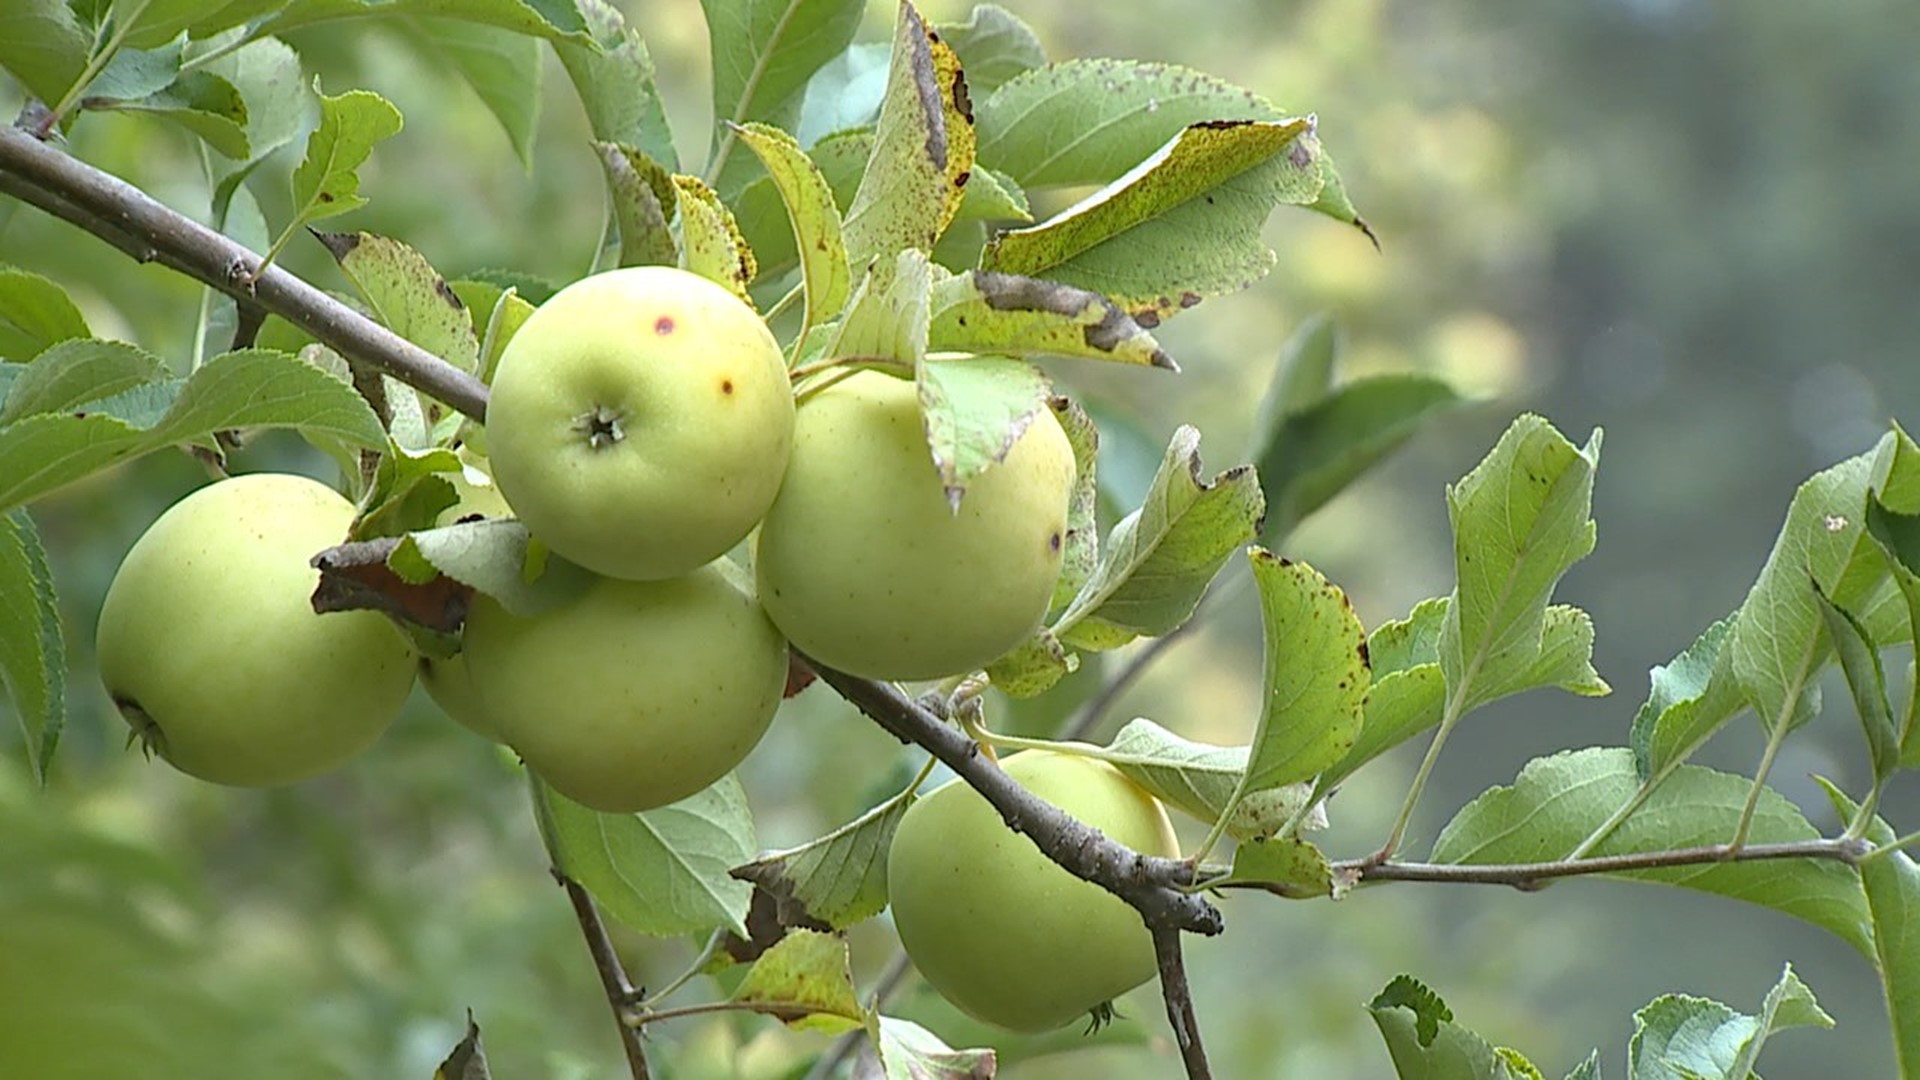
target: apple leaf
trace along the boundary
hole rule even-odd
[[[478,374],[484,382],[490,383],[502,351],[536,308],[516,288],[472,279],[452,281],[450,286],[470,312],[488,312],[480,342]]]
[[[762,123],[741,125],[736,136],[760,158],[788,213],[802,271],[806,304],[800,334],[840,314],[852,290],[852,277],[842,235],[838,208],[826,177],[790,134]]]
[[[1903,1078],[1920,1075],[1920,866],[1904,851],[1881,852],[1860,864],[1859,871],[1873,923],[1874,955],[1893,1028],[1895,1055]],[[1843,821],[1853,820],[1860,806],[1825,778],[1815,776]],[[1896,842],[1895,831],[1877,814],[1868,824],[1864,837],[1877,846]]]
[[[933,269],[924,253],[911,249],[899,253],[894,263],[874,265],[855,287],[846,315],[827,342],[822,357],[861,365],[891,368],[897,374],[917,373],[926,357],[929,295]]]
[[[1185,739],[1148,719],[1136,718],[1123,727],[1099,756],[1162,801],[1211,826],[1227,814],[1225,833],[1243,841],[1271,838],[1299,811],[1308,794],[1308,785],[1287,784],[1254,791],[1235,802],[1235,792],[1241,787],[1251,748],[1244,746],[1223,747]],[[1314,828],[1324,824],[1324,816],[1307,823]]]
[[[733,877],[752,883],[778,900],[796,902],[808,916],[837,929],[845,929],[880,913],[887,904],[886,858],[895,828],[917,795],[914,785],[890,797],[853,820],[816,839],[794,848],[768,853],[731,870]]]
[[[1067,526],[1060,572],[1049,607],[1050,614],[1065,608],[1093,574],[1099,560],[1099,538],[1097,524],[1098,489],[1096,471],[1099,443],[1099,430],[1091,416],[1076,400],[1057,396],[1049,403],[1073,450],[1076,472],[1068,506]]]
[[[854,43],[822,66],[809,78],[797,116],[787,128],[802,146],[810,146],[835,133],[857,128],[871,128],[878,114],[887,84],[892,48],[890,42]]]
[[[411,23],[427,51],[451,65],[499,122],[523,168],[532,170],[534,141],[540,111],[543,50],[539,39],[499,27],[454,18],[421,18]]]
[[[1905,604],[1910,640],[1920,640],[1920,514],[1902,514],[1889,509],[1877,497],[1870,500],[1867,510],[1868,533],[1887,559],[1893,580]],[[1908,678],[1908,697],[1898,724],[1898,741],[1901,748],[1901,766],[1920,769],[1920,672]]]
[[[974,129],[965,78],[950,47],[930,31],[913,5],[902,0],[894,41],[888,84],[876,125],[872,151],[858,187],[847,208],[843,232],[849,257],[855,267],[910,249],[929,251],[955,214],[974,163]]]
[[[778,276],[798,265],[798,256],[788,211],[771,177],[761,176],[745,186],[732,202],[740,226],[756,253],[764,277]],[[808,158],[818,167],[833,197],[836,208],[844,208],[850,202],[873,146],[871,127],[832,133],[807,149]],[[865,266],[850,264],[850,275],[857,280]]]
[[[1286,420],[1322,402],[1333,391],[1335,367],[1341,351],[1341,341],[1336,324],[1326,315],[1318,314],[1306,318],[1283,345],[1255,422],[1258,441],[1269,441]]]
[[[1816,585],[1814,597],[1836,653],[1863,729],[1876,782],[1882,782],[1899,768],[1901,754],[1900,737],[1887,695],[1887,681],[1878,650],[1869,638],[1865,629],[1855,617],[1831,601]]]
[[[496,519],[469,522],[412,532],[403,537],[385,561],[402,580],[420,585],[440,573],[493,598],[512,614],[524,617],[535,615],[577,595],[594,580],[592,574],[567,561],[545,553],[518,520]]]
[[[1191,125],[1208,121],[1283,120],[1283,112],[1253,93],[1202,72],[1171,65],[1118,59],[1071,59],[1024,72],[991,90],[981,86],[977,113],[980,161],[1009,174],[1024,187],[1100,185],[1115,180]]]
[[[377,417],[350,385],[291,355],[263,349],[247,349],[216,356],[183,382],[133,388],[110,401],[132,405],[125,419],[113,410],[35,415],[0,428],[0,511],[21,505],[105,467],[175,444],[206,441],[217,431],[243,427],[295,428],[315,437],[334,438],[359,448],[378,449],[388,441]]]
[[[487,1063],[479,1027],[470,1009],[467,1015],[467,1025],[463,1036],[436,1069],[433,1080],[490,1080],[491,1073]]]
[[[292,29],[345,18],[386,17],[428,15],[457,19],[500,28],[557,42],[588,41],[589,27],[581,12],[592,0],[294,0],[290,3],[241,2],[210,6],[202,0],[175,0],[180,4],[193,6],[203,13],[190,24],[191,36],[199,40],[246,22],[250,36],[280,34]]]
[[[1322,773],[1316,783],[1314,799],[1319,799],[1368,762],[1440,723],[1444,707],[1445,681],[1437,663],[1428,663],[1376,675],[1366,699],[1361,730],[1346,755]]]
[[[847,940],[837,935],[805,929],[792,930],[756,960],[730,998],[733,1002],[750,1005],[777,1017],[793,1029],[837,1034],[862,1028],[867,1015],[857,998],[850,968]]]
[[[1019,357],[1074,356],[1179,370],[1150,333],[1098,293],[1049,281],[974,269],[935,283],[930,298],[929,347],[938,350],[989,352]]]
[[[926,1029],[910,1021],[876,1015],[869,1021],[868,1030],[881,1065],[881,1074],[884,1080],[990,1080],[996,1073],[996,1054],[992,1048],[954,1050]]]
[[[366,204],[359,192],[358,168],[367,161],[375,144],[399,133],[403,124],[400,112],[390,103],[372,91],[354,90],[332,98],[320,92],[320,124],[308,138],[305,156],[292,175],[294,215],[282,237],[312,221],[345,213]]]
[[[1571,851],[1638,792],[1640,782],[1631,751],[1625,748],[1591,748],[1534,759],[1510,787],[1491,788],[1462,809],[1440,832],[1431,859],[1450,864],[1518,863],[1552,859]],[[1856,872],[1841,863],[1825,860],[1720,863],[1627,872],[1616,876],[1681,886],[1759,904],[1820,926],[1867,954],[1873,951],[1871,916]],[[1670,850],[1722,842],[1734,829],[1754,783],[1749,779],[1690,765],[1679,767],[1647,797],[1645,804],[1589,852],[1594,856]],[[1815,840],[1820,834],[1791,802],[1771,789],[1764,789],[1751,822],[1750,839],[1755,843]]]
[[[555,871],[584,886],[611,915],[632,929],[652,936],[673,936],[725,929],[747,937],[744,921],[751,896],[751,885],[728,876],[728,868],[749,859],[754,846],[754,827],[743,789],[731,773],[701,792],[665,807],[636,814],[598,813],[562,797],[529,772],[536,818]]]
[[[81,103],[90,110],[144,113],[177,124],[198,136],[217,152],[229,158],[244,161],[252,156],[247,133],[248,109],[240,91],[227,79],[206,71],[195,71],[186,74],[161,89],[139,98],[123,99],[88,97]]]
[[[1033,219],[1028,196],[1012,178],[976,163],[953,222],[976,221],[1031,223]]]
[[[16,374],[0,403],[0,428],[35,414],[76,411],[168,377],[168,370],[159,359],[132,344],[88,338],[67,339],[47,349],[28,365],[8,365]]]
[[[1651,668],[1649,696],[1637,712],[1629,735],[1640,776],[1647,781],[1684,761],[1728,719],[1745,705],[1733,678],[1725,644],[1733,627],[1734,616],[1714,622],[1686,649],[1667,664]]]
[[[752,175],[749,158],[737,158],[732,152],[736,135],[724,122],[764,121],[789,129],[797,118],[808,82],[817,70],[844,51],[853,40],[866,6],[863,0],[702,0],[711,46],[716,147],[707,172],[722,192],[735,193]]]
[[[1633,1080],[1661,1080],[1678,1075],[1699,1080],[1749,1080],[1761,1049],[1771,1034],[1795,1026],[1833,1027],[1833,1023],[1789,965],[1766,997],[1760,1016],[1744,1015],[1715,1000],[1679,994],[1662,995],[1635,1013],[1635,1031],[1628,1045],[1628,1071]]]
[[[981,3],[974,6],[965,22],[940,23],[934,30],[954,51],[964,68],[971,91],[976,95],[986,95],[1013,78],[1047,63],[1045,50],[1034,31],[1015,15],[997,4]]]
[[[1208,584],[1233,551],[1253,537],[1264,507],[1257,479],[1251,467],[1241,466],[1222,473],[1209,482],[1202,479],[1198,430],[1184,425],[1175,432],[1141,508],[1120,521],[1110,533],[1095,572],[1051,627],[1063,643],[1095,651],[1115,648],[1139,636],[1160,636],[1178,627],[1192,614]]]
[[[1257,547],[1248,553],[1260,597],[1266,656],[1262,714],[1254,735],[1243,791],[1258,791],[1309,779],[1340,760],[1352,748],[1362,723],[1362,708],[1371,679],[1365,633],[1345,593],[1305,563],[1289,561]]]
[[[1598,1051],[1590,1051],[1590,1055],[1568,1073],[1565,1080],[1602,1080]]]
[[[479,344],[471,313],[458,295],[420,252],[403,242],[370,233],[321,233],[316,234],[378,321],[400,336],[470,374],[479,369]]]
[[[1208,885],[1214,887],[1254,887],[1288,899],[1314,899],[1341,896],[1349,886],[1339,883],[1325,855],[1316,845],[1298,838],[1244,841],[1236,848],[1230,871],[1225,877],[1210,879]]]
[[[658,265],[678,266],[679,254],[669,223],[679,210],[679,194],[670,171],[638,147],[609,142],[595,142],[608,186],[617,233],[619,266]]]
[[[668,119],[655,80],[655,68],[643,39],[610,0],[579,0],[579,11],[592,38],[555,40],[552,47],[573,83],[594,140],[638,148],[670,172],[678,170],[679,162]]]
[[[0,265],[0,359],[25,363],[52,346],[67,339],[89,337],[91,333],[82,315],[60,286],[42,275],[16,267]]]
[[[34,96],[47,103],[57,103],[83,74],[91,52],[91,39],[67,0],[20,0],[0,8],[0,65],[13,74]]]
[[[1040,371],[1024,361],[995,357],[937,360],[922,358],[915,372],[922,419],[934,464],[950,509],[957,515],[969,485],[990,467],[1002,461],[1033,424],[1049,411],[1050,383]]]
[[[672,181],[677,191],[678,210],[681,222],[682,268],[724,285],[751,308],[753,302],[747,288],[758,274],[755,256],[740,231],[732,214],[714,190],[697,177],[675,174]]]
[[[30,771],[43,786],[65,721],[65,689],[66,663],[64,641],[51,572],[35,524],[23,509],[15,509],[0,517],[0,592],[11,599],[0,607],[0,688],[5,690],[22,730]]]
[[[1079,669],[1079,654],[1067,650],[1050,630],[1043,627],[1007,653],[987,665],[986,671],[993,685],[1011,698],[1020,699],[1037,697],[1049,690],[1062,679]]]
[[[466,467],[456,452],[443,448],[414,450],[391,444],[378,463],[371,490],[362,503],[363,508],[348,536],[354,540],[403,535],[413,531],[432,528],[440,514],[456,505],[460,499],[449,477],[460,475]]]
[[[1485,459],[1448,491],[1448,510],[1454,533],[1456,585],[1441,632],[1438,660],[1460,713],[1493,699],[1527,680],[1544,658],[1551,659],[1545,635],[1548,599],[1561,576],[1593,548],[1596,528],[1590,516],[1592,485],[1601,445],[1597,430],[1585,448],[1576,448],[1542,418],[1527,414],[1516,420]],[[1566,662],[1585,666],[1576,644]]]
[[[1453,1022],[1453,1014],[1438,995],[1410,976],[1399,975],[1366,1006],[1386,1043],[1398,1077],[1402,1080],[1513,1080],[1513,1074],[1496,1049],[1479,1035]]]
[[[1326,181],[1318,143],[1306,118],[1281,121],[1210,121],[1188,127],[1129,172],[1045,222],[996,235],[980,257],[984,269],[1055,280],[1101,292],[1149,329],[1205,298],[1237,291],[1264,276],[1277,260],[1260,236],[1262,224],[1277,204],[1312,206]]]

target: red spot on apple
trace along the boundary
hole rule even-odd
[[[657,335],[662,336],[670,335],[675,330],[675,322],[671,316],[662,315],[654,322],[654,330]]]

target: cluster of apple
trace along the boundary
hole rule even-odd
[[[511,748],[555,791],[605,813],[649,810],[694,794],[736,767],[768,729],[786,687],[789,643],[818,663],[872,679],[928,680],[977,670],[1026,639],[1045,615],[1060,568],[1076,462],[1064,431],[1045,409],[952,508],[931,461],[914,383],[875,371],[842,372],[808,388],[798,408],[782,350],[756,313],[719,285],[676,269],[647,266],[603,273],[568,286],[535,311],[506,346],[493,379],[484,449],[443,521],[515,516],[541,544],[595,575],[579,595],[531,616],[476,594],[455,658],[426,661],[385,617],[364,611],[314,615],[312,554],[344,539],[356,508],[332,489],[302,477],[256,473],[209,485],[169,509],[133,547],[110,589],[98,628],[99,669],[115,701],[150,748],[191,775],[232,785],[278,785],[328,770],[370,745],[399,711],[416,675],[450,716]],[[1116,898],[1052,865],[965,785],[950,784],[914,804],[896,833],[889,878],[896,923],[906,947],[938,990],[978,1017],[1019,1029],[1057,1026],[1152,976],[1152,948],[1136,915]],[[1144,853],[1176,854],[1164,809],[1106,764],[1033,751],[1008,759],[1008,771],[1042,797]],[[727,556],[751,537],[752,581]]]

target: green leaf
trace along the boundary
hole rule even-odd
[[[244,161],[251,156],[247,133],[248,111],[240,91],[225,78],[205,71],[195,71],[184,75],[163,89],[141,98],[129,100],[89,98],[84,101],[88,109],[146,113],[182,126],[201,138],[213,149],[229,158]]]
[[[857,267],[911,249],[929,252],[955,214],[974,163],[975,135],[965,79],[950,47],[930,32],[913,5],[902,0],[895,36],[887,88],[876,124],[872,152],[845,215],[844,236],[850,262]]]
[[[1335,365],[1341,351],[1341,339],[1335,324],[1327,315],[1319,314],[1305,319],[1280,350],[1275,372],[1262,403],[1255,429],[1262,441],[1269,441],[1287,419],[1318,404],[1332,392]]]
[[[1031,206],[1024,190],[1006,175],[976,163],[954,218],[954,224],[969,221],[1010,221],[1026,224],[1032,223]]]
[[[1269,508],[1261,540],[1276,543],[1287,537],[1300,522],[1405,443],[1435,415],[1458,406],[1465,400],[1445,381],[1425,374],[1394,374],[1360,378],[1336,388],[1321,399],[1285,415],[1265,430],[1253,458],[1263,482]]]
[[[532,169],[534,137],[538,122],[541,93],[542,48],[538,39],[495,26],[447,18],[421,18],[416,23],[420,37],[433,56],[443,59],[463,78],[499,122],[523,168]]]
[[[1624,748],[1589,748],[1536,759],[1525,766],[1513,786],[1490,789],[1460,811],[1438,836],[1432,861],[1453,864],[1519,863],[1554,859],[1574,849],[1640,788],[1632,752]],[[1858,877],[1851,868],[1832,860],[1806,860],[1707,864],[1627,872],[1617,876],[1687,887],[1769,907],[1826,929],[1867,954],[1874,948],[1870,917]],[[1594,856],[1661,851],[1720,843],[1733,832],[1753,781],[1696,766],[1681,766],[1625,821],[1588,854]],[[1749,835],[1754,844],[1818,839],[1819,833],[1789,800],[1766,788],[1759,799]]]
[[[388,564],[403,580],[421,584],[441,573],[492,597],[513,615],[533,616],[576,595],[594,580],[590,573],[565,560],[541,554],[525,527],[516,520],[493,519],[469,522],[409,533],[388,559]]]
[[[816,70],[808,81],[797,115],[788,129],[802,146],[810,146],[830,135],[856,128],[872,128],[886,89],[891,50],[890,42],[855,43]]]
[[[972,9],[965,23],[938,23],[934,29],[955,52],[964,68],[970,90],[976,97],[989,94],[1008,81],[1047,62],[1045,50],[1034,31],[1016,16],[998,4],[982,3]]]
[[[767,854],[730,871],[735,878],[752,883],[779,900],[797,903],[807,915],[836,929],[845,929],[880,913],[887,904],[886,866],[888,849],[900,819],[916,797],[911,786],[826,835],[794,848]]]
[[[1025,72],[984,95],[977,108],[981,162],[1004,171],[1025,187],[1098,185],[1114,181],[1192,124],[1213,121],[1275,121],[1287,118],[1276,107],[1248,91],[1198,71],[1170,65],[1116,59],[1072,59]]]
[[[885,1016],[876,1016],[869,1024],[869,1033],[880,1061],[884,1080],[987,1080],[996,1073],[996,1056],[993,1048],[954,1050],[918,1024]]]
[[[1185,129],[1140,165],[1044,223],[996,235],[980,258],[982,268],[1058,281],[1103,293],[1148,329],[1206,298],[1236,291],[1266,275],[1277,259],[1260,237],[1262,223],[1277,204],[1311,205],[1325,180],[1318,166],[1318,146],[1306,119],[1199,124]]]
[[[1652,778],[1684,760],[1744,704],[1733,679],[1725,645],[1733,626],[1734,616],[1711,624],[1698,639],[1667,665],[1656,665],[1651,672],[1651,687],[1648,699],[1637,712],[1629,737],[1642,779]]]
[[[1079,668],[1079,654],[1068,651],[1051,631],[1043,627],[1032,634],[1027,640],[987,665],[986,671],[993,685],[1011,698],[1024,699],[1041,696]]]
[[[1833,1027],[1833,1020],[1816,1005],[1812,995],[1789,966],[1767,997],[1760,1016],[1748,1016],[1710,999],[1677,994],[1663,995],[1635,1013],[1635,1031],[1628,1046],[1628,1072],[1633,1080],[1748,1080],[1761,1050],[1770,1034],[1793,1026]]]
[[[1861,862],[1859,871],[1873,925],[1873,952],[1893,1030],[1895,1055],[1902,1079],[1920,1076],[1920,867],[1903,851],[1888,851]],[[1860,809],[1858,804],[1827,779],[1816,775],[1812,778],[1823,788],[1841,821],[1852,821]],[[1868,824],[1864,837],[1876,846],[1895,842],[1894,829],[1877,815]]]
[[[837,316],[846,306],[853,284],[841,230],[839,212],[825,176],[792,136],[776,128],[758,123],[743,125],[735,134],[761,160],[787,211],[801,265],[806,304],[800,334]]]
[[[15,509],[0,517],[0,592],[10,599],[0,606],[0,688],[5,690],[23,731],[30,771],[43,786],[65,721],[65,688],[66,664],[64,641],[51,571],[34,523],[24,510]]]
[[[0,8],[0,65],[12,73],[34,96],[50,106],[59,102],[83,73],[91,51],[90,36],[80,24],[67,0],[17,0]]]
[[[401,114],[393,105],[372,91],[354,90],[333,98],[319,93],[321,116],[319,126],[307,140],[305,157],[292,176],[294,215],[281,240],[295,229],[310,222],[345,213],[365,204],[356,170],[370,157],[374,144],[398,134],[402,125]]]
[[[1281,558],[1255,547],[1248,555],[1261,602],[1265,663],[1262,715],[1255,732],[1244,791],[1258,791],[1311,778],[1341,760],[1354,743],[1362,723],[1362,708],[1370,683],[1366,635],[1346,595],[1307,564]]]
[[[1596,527],[1590,517],[1592,486],[1601,446],[1598,430],[1585,448],[1576,448],[1540,416],[1517,418],[1488,456],[1448,492],[1449,516],[1453,526],[1457,583],[1442,631],[1438,658],[1460,713],[1502,694],[1543,658],[1548,598],[1562,575],[1593,548]]]
[[[481,341],[478,376],[489,383],[501,354],[535,308],[516,288],[470,279],[451,281],[450,286],[470,312],[488,312]]]
[[[1512,1076],[1493,1046],[1472,1031],[1453,1023],[1453,1014],[1438,995],[1409,976],[1398,976],[1366,1006],[1388,1047],[1400,1080],[1507,1080]]]
[[[417,250],[400,241],[369,233],[318,233],[319,237],[380,324],[470,375],[479,370],[479,345],[471,314],[459,296]]]
[[[371,490],[362,501],[362,509],[349,536],[353,540],[399,535],[432,528],[440,515],[460,502],[451,478],[461,475],[466,467],[456,452],[442,448],[411,450],[392,444],[380,458]]]
[[[1334,874],[1323,852],[1315,844],[1296,838],[1245,841],[1236,848],[1231,869],[1226,877],[1209,881],[1210,886],[1256,887],[1288,899],[1313,899],[1334,896],[1345,890],[1337,889]]]
[[[713,78],[713,114],[717,122],[714,160],[708,169],[721,191],[736,192],[752,173],[730,159],[734,134],[722,121],[740,124],[758,120],[789,129],[798,115],[807,82],[820,67],[842,53],[852,41],[866,6],[863,0],[701,0],[709,31]]]
[[[463,1036],[435,1071],[433,1080],[487,1080],[491,1075],[482,1043],[480,1030],[469,1009],[466,1029]]]
[[[173,40],[152,49],[121,48],[87,87],[81,104],[86,107],[95,107],[96,99],[139,99],[158,92],[175,81],[182,61],[183,41]]]
[[[941,280],[933,286],[930,301],[929,347],[938,350],[988,352],[1021,357],[1074,356],[1179,370],[1150,333],[1100,294],[1071,286],[1021,276],[974,270]]]
[[[0,409],[0,428],[35,414],[71,412],[167,377],[165,364],[139,347],[119,342],[82,338],[65,341],[48,349],[31,363],[20,367]]]
[[[127,46],[139,49],[151,49],[165,44],[205,16],[207,5],[205,0],[130,0],[112,5],[112,18],[121,23],[117,28]]]
[[[747,937],[744,923],[752,887],[729,876],[727,870],[751,857],[755,832],[743,789],[731,774],[699,793],[665,807],[637,814],[602,814],[571,802],[529,774],[537,822],[556,871],[585,887],[614,918],[640,933],[663,937],[725,929]]]
[[[1589,1057],[1582,1062],[1567,1074],[1566,1080],[1602,1080],[1598,1053],[1596,1049],[1590,1053]]]
[[[859,1003],[852,980],[848,947],[844,937],[805,929],[793,930],[759,957],[730,998],[732,1002],[760,1005],[794,1029],[836,1034],[862,1028],[867,1014]]]
[[[1902,514],[1888,508],[1877,496],[1869,500],[1866,513],[1868,534],[1888,562],[1891,576],[1905,604],[1910,641],[1920,641],[1920,514]],[[1899,726],[1897,737],[1902,750],[1901,763],[1906,768],[1920,768],[1920,717],[1920,677],[1909,678],[1909,694]]]
[[[292,4],[275,0],[241,0],[204,15],[192,23],[192,37],[203,38],[245,22],[253,35],[278,34],[300,27],[346,18],[416,16],[442,16],[496,27],[558,42],[587,40],[589,27],[582,10],[591,0],[353,0],[293,0]],[[204,1],[196,5],[205,11]]]
[[[679,265],[679,252],[668,222],[678,213],[679,196],[670,172],[639,148],[610,142],[595,142],[609,190],[612,214],[618,232],[618,265],[623,267],[645,265]]]
[[[580,11],[590,29],[594,41],[558,40],[552,46],[574,85],[595,140],[637,148],[671,172],[680,168],[667,115],[655,81],[655,68],[643,39],[609,0],[580,0]]]
[[[924,253],[911,249],[901,252],[894,262],[874,266],[856,286],[845,316],[826,347],[823,357],[894,368],[897,373],[916,372],[926,357],[932,268]]]
[[[788,211],[771,177],[763,176],[748,184],[732,202],[740,226],[756,253],[764,277],[775,277],[798,265],[798,256]],[[808,157],[818,167],[834,199],[836,208],[845,207],[850,201],[871,150],[872,134],[870,129],[839,132],[822,139],[808,150]],[[850,273],[855,279],[864,268],[850,265]]]
[[[1361,731],[1344,757],[1324,772],[1316,784],[1316,798],[1330,791],[1364,765],[1408,740],[1438,725],[1444,711],[1445,681],[1437,663],[1430,663],[1391,672],[1374,679],[1366,700]]]
[[[1879,652],[1857,619],[1831,601],[1816,585],[1814,592],[1815,599],[1840,663],[1863,728],[1876,781],[1883,781],[1899,768],[1901,751],[1900,737],[1887,695],[1886,679]]]
[[[1198,430],[1184,425],[1175,432],[1141,508],[1121,520],[1110,533],[1097,568],[1052,628],[1064,643],[1091,650],[1113,649],[1139,636],[1160,636],[1185,623],[1226,558],[1253,536],[1264,508],[1256,474],[1244,465],[1221,473],[1210,482],[1202,480]]]
[[[1049,613],[1057,612],[1070,603],[1094,572],[1099,558],[1099,538],[1096,519],[1098,495],[1096,471],[1100,432],[1093,419],[1076,400],[1056,396],[1050,404],[1073,450],[1076,472],[1069,499],[1066,536],[1064,540],[1061,569],[1049,607]]]
[[[347,383],[295,357],[269,350],[253,349],[226,353],[207,362],[181,385],[164,412],[149,425],[104,413],[36,415],[0,429],[0,510],[20,505],[106,467],[173,444],[203,441],[217,431],[243,427],[295,428],[311,436],[335,438],[354,446],[375,449],[386,445],[386,435],[367,403]]]
[[[241,191],[244,181],[268,155],[302,137],[317,125],[319,104],[313,91],[306,81],[300,57],[281,40],[266,37],[208,62],[202,70],[225,79],[237,89],[245,106],[245,139],[249,160],[228,165],[214,163],[215,184],[212,201],[212,224],[259,251],[269,248],[272,238],[256,205],[250,207],[259,224],[257,239],[236,227],[238,216],[234,208],[251,206],[252,194]]]
[[[1157,798],[1211,826],[1226,815],[1225,833],[1241,841],[1271,838],[1294,816],[1307,796],[1307,785],[1293,784],[1254,790],[1236,801],[1235,796],[1242,784],[1250,753],[1250,746],[1224,747],[1188,740],[1143,717],[1130,721],[1098,756]]]
[[[915,373],[921,414],[934,464],[950,509],[957,514],[970,484],[994,464],[1001,462],[1034,422],[1047,412],[1052,389],[1045,375],[1026,362],[994,357],[920,362]]]
[[[60,341],[91,336],[85,320],[61,287],[46,277],[17,267],[0,266],[0,358],[25,363]]]
[[[752,301],[747,287],[758,274],[757,262],[732,214],[714,190],[696,177],[675,174],[672,178],[677,194],[678,211],[681,223],[682,268],[722,284],[751,307]]]

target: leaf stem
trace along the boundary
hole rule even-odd
[[[1771,731],[1732,837],[1728,846],[1736,851],[1745,847],[1760,797],[1766,786],[1766,781],[1784,741],[1788,726],[1787,717],[1781,717]],[[1787,708],[1791,710],[1790,701]]]
[[[741,1001],[727,1000],[696,1004],[649,1012],[634,1012],[624,1018],[625,1026],[637,1036],[640,1028],[658,1022],[726,1012],[750,1012],[782,1018],[797,1015],[817,1014],[823,1012],[812,1003],[793,1001]],[[842,1015],[835,1012],[826,1015]]]
[[[1856,860],[1856,865],[1863,864],[1920,843],[1920,830],[1895,839],[1888,843],[1876,847]]]
[[[80,75],[53,108],[47,127],[49,131],[57,129],[94,80],[102,73],[119,51],[139,18],[152,0],[141,0],[129,13],[120,18],[111,36],[90,58]]]
[[[1372,859],[1383,863],[1392,856],[1404,839],[1418,800],[1436,764],[1441,751],[1451,731],[1463,714],[1462,706],[1466,686],[1470,685],[1478,666],[1477,656],[1474,667],[1470,668],[1459,689],[1451,694],[1446,703],[1441,721],[1414,778],[1385,842]]]
[[[661,1001],[675,993],[703,971],[706,965],[718,951],[726,938],[726,931],[713,931],[698,954],[681,973],[659,990],[634,1003],[635,1007],[644,1011],[653,1011]]]

